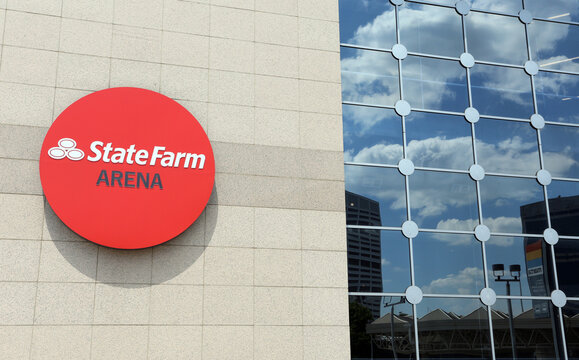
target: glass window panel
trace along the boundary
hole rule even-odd
[[[412,107],[452,111],[463,111],[468,105],[468,94],[466,84],[466,71],[457,61],[453,61],[434,59],[413,56],[409,56],[402,62],[402,68],[404,91],[404,99],[409,102]]]
[[[358,0],[343,0],[339,2],[340,20],[340,41],[343,43],[348,43],[365,46],[390,49],[396,42],[396,30],[394,8],[388,1],[370,0],[366,0],[362,3]]]
[[[533,179],[512,178],[492,176],[486,176],[480,183],[481,202],[484,222],[492,232],[511,233],[521,233],[542,234],[546,227],[545,208],[544,196],[542,187]]]
[[[560,359],[557,353],[553,335],[556,331],[558,320],[554,314],[548,301],[540,300],[514,300],[498,299],[492,307],[492,319],[495,342],[495,353],[497,358],[540,359]]]
[[[388,53],[364,50],[352,49],[341,47],[341,54],[342,84],[342,97],[344,101],[360,102],[369,104],[386,105],[392,106],[400,98],[398,78],[398,62]]]
[[[579,178],[579,149],[576,145],[579,140],[579,128],[574,127],[547,125],[541,133],[544,162],[546,169],[550,172],[552,176]]]
[[[440,55],[457,57],[464,52],[464,48],[462,34],[462,25],[461,18],[454,8],[450,8],[417,4],[409,3],[406,2],[400,9],[399,20],[400,18],[400,36],[401,42],[409,51]]]
[[[575,301],[567,301],[566,305],[562,308],[564,315],[564,324],[568,355],[569,359],[578,359],[579,357],[579,301],[573,300]]]
[[[401,119],[393,110],[359,106],[343,105],[343,111],[344,155],[345,161],[387,164],[396,165],[402,158],[402,132]]]
[[[579,75],[571,75],[551,73],[541,71],[535,77],[537,102],[539,113],[548,121],[572,123],[579,123]]]
[[[579,22],[579,3],[575,0],[551,0],[547,1],[543,0],[525,0],[525,8],[529,10],[534,17],[550,19],[561,21],[568,21]]]
[[[471,11],[465,18],[469,53],[473,55],[476,60],[499,62],[504,63],[522,65],[528,60],[527,47],[524,26],[517,17],[511,17],[480,13]]]
[[[345,168],[345,176],[346,190],[352,193],[351,199],[346,205],[359,208],[360,215],[354,216],[354,209],[347,208],[348,212],[347,223],[354,225],[368,225],[362,222],[371,215],[374,218],[379,218],[379,222],[372,222],[370,225],[381,226],[400,226],[406,219],[406,211],[404,178],[396,169],[347,165]]]
[[[577,46],[579,35],[579,26],[537,21],[533,21],[528,27],[529,33],[529,40],[531,45],[532,57],[539,64],[541,69],[550,69],[574,71],[579,72],[579,50]]]
[[[503,0],[499,1],[477,0],[473,0],[472,3],[472,9],[481,10],[487,10],[495,12],[499,12],[509,14],[517,14],[522,8],[522,4],[521,0]]]
[[[540,168],[537,137],[536,130],[528,123],[508,121],[502,121],[486,119],[481,119],[476,125],[476,146],[478,159],[478,163],[484,168],[486,172],[497,172],[511,174],[535,175]]]
[[[579,205],[579,182],[553,181],[548,187],[549,207],[552,227],[561,235],[579,236]]]
[[[405,122],[407,135],[407,155],[414,162],[415,166],[433,167],[438,168],[467,170],[473,162],[471,133],[470,126],[462,116],[455,116],[440,114],[413,112],[405,118]]]
[[[417,305],[420,359],[426,359],[434,358],[441,359],[460,358],[491,359],[490,335],[487,310],[478,299],[425,298],[422,302]]]
[[[422,228],[431,228],[461,230],[473,230],[472,219],[478,219],[475,184],[467,174],[458,174],[422,171],[416,171],[409,177],[410,201],[412,212],[412,219]]]
[[[558,243],[555,246],[555,251],[559,284],[560,289],[565,293],[567,297],[579,297],[579,280],[577,276],[577,269],[579,269],[579,240],[573,239],[559,239]]]
[[[523,69],[509,68],[477,64],[471,69],[471,88],[473,101],[473,105],[481,114],[523,118],[529,118],[534,112],[530,76],[525,73]]]
[[[414,239],[413,247],[415,270],[415,282],[425,294],[477,294],[485,287],[482,260],[481,244],[471,235],[428,233],[422,232]]]

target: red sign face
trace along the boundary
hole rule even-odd
[[[190,226],[203,211],[213,190],[215,168],[213,152],[206,134],[195,118],[184,108],[172,99],[152,91],[134,88],[114,88],[96,92],[80,99],[67,108],[55,121],[45,137],[40,156],[40,176],[45,196],[54,211],[62,221],[76,233],[95,243],[114,248],[133,249],[150,247],[172,239]]]

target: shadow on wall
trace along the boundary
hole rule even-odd
[[[207,207],[196,221],[180,235],[160,245],[150,248],[135,250],[124,250],[110,248],[95,244],[83,238],[75,233],[60,220],[45,199],[45,224],[43,240],[52,241],[62,258],[81,274],[75,274],[95,281],[125,288],[144,287],[160,283],[203,284],[203,258],[199,259],[214,235],[215,219],[206,221]],[[214,185],[209,204],[217,204],[217,191]],[[211,211],[211,217],[216,219],[217,211]],[[54,267],[63,266],[54,263]]]

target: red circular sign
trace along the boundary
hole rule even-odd
[[[206,134],[193,115],[172,99],[152,91],[134,88],[114,88],[96,92],[80,99],[67,108],[55,121],[45,137],[40,156],[40,176],[45,196],[55,213],[72,230],[90,241],[113,248],[130,249],[144,248],[160,244],[173,238],[189,227],[203,211],[212,192],[215,169],[213,152]]]

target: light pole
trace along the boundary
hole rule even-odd
[[[495,277],[495,281],[500,282],[506,282],[506,288],[507,296],[511,296],[510,287],[510,282],[520,282],[520,276],[521,266],[518,264],[513,264],[509,266],[510,274],[512,278],[502,278],[504,275],[504,264],[493,264],[492,266],[493,276]],[[513,359],[516,359],[516,341],[514,327],[513,323],[512,306],[512,302],[510,298],[508,298],[508,303],[509,325],[511,339],[512,349],[512,355]]]

